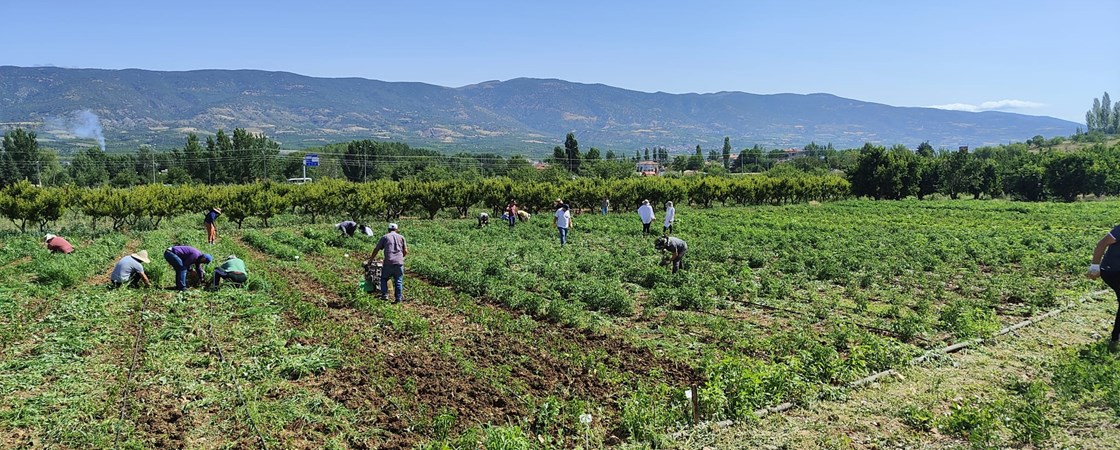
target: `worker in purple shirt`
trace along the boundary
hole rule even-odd
[[[176,284],[175,288],[180,291],[185,291],[187,284],[186,280],[188,270],[193,265],[200,284],[204,286],[205,282],[204,271],[202,265],[209,263],[213,258],[208,254],[204,254],[194,247],[183,245],[171,247],[165,250],[164,255],[165,260],[172,266],[176,273]]]

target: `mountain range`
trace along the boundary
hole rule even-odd
[[[237,127],[265,134],[291,149],[362,139],[392,140],[444,151],[465,151],[544,156],[574,131],[582,149],[593,147],[626,155],[638,149],[662,146],[673,152],[690,151],[700,144],[704,152],[721,149],[726,136],[736,151],[758,144],[766,148],[802,147],[812,141],[841,148],[857,147],[867,142],[885,145],[903,144],[913,148],[926,140],[936,148],[974,147],[1026,140],[1034,136],[1072,135],[1080,124],[1060,119],[1001,112],[967,112],[915,107],[898,107],[822,94],[757,94],[734,92],[695,94],[646,93],[598,84],[583,84],[554,79],[519,78],[506,81],[491,81],[455,88],[415,82],[389,82],[358,78],[318,78],[283,72],[232,70],[157,71],[133,69],[118,70],[0,66],[0,131],[20,126],[36,131],[42,145],[66,152],[97,144],[87,129],[75,129],[74,117],[79,110],[95,113],[109,150],[134,150],[144,144],[163,149],[181,147],[188,132],[204,135]]]

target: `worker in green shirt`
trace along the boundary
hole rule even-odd
[[[244,261],[238,258],[234,255],[229,255],[219,267],[214,269],[211,288],[215,290],[219,287],[220,279],[226,279],[235,283],[243,283],[247,281],[247,273]]]

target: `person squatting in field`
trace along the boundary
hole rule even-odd
[[[360,231],[368,236],[373,236],[373,232],[372,229],[365,225],[357,223],[353,221],[347,220],[334,225],[340,232],[348,237],[353,237],[356,232]]]
[[[1112,330],[1108,348],[1111,353],[1120,352],[1120,246],[1116,236],[1120,236],[1120,226],[1116,226],[1097,243],[1093,253],[1088,273],[1090,279],[1101,279],[1117,294],[1118,308]]]
[[[666,209],[663,227],[663,234],[667,235],[673,233],[673,226],[675,219],[675,208],[672,202],[668,201],[666,204]]]
[[[485,212],[483,212],[479,214],[478,219],[478,227],[481,228],[489,225],[489,214]]]
[[[642,205],[638,208],[637,212],[643,225],[643,236],[648,236],[651,223],[655,218],[654,212],[649,200],[643,200]]]
[[[228,255],[220,266],[214,269],[212,275],[212,279],[211,290],[217,290],[222,279],[230,280],[228,281],[239,284],[247,281],[248,275],[244,261],[239,258],[235,255]]]
[[[683,257],[687,250],[687,246],[686,242],[678,238],[665,235],[657,239],[654,244],[656,250],[664,252],[668,252],[666,259],[663,259],[662,264],[672,264],[672,273],[677,273],[677,271],[683,267]]]
[[[528,212],[524,210],[519,209],[517,212],[517,217],[520,222],[526,222],[530,220],[532,215]]]
[[[44,243],[49,252],[67,254],[72,253],[74,250],[71,244],[65,239],[63,237],[52,234],[46,234],[44,237]]]
[[[215,207],[210,209],[205,215],[204,220],[204,224],[207,234],[208,244],[212,245],[215,244],[217,235],[215,224],[217,217],[221,215],[221,208]]]
[[[151,282],[144,272],[143,264],[151,263],[146,250],[141,251],[127,255],[117,262],[112,271],[110,277],[110,289],[118,288],[126,284],[130,287],[137,287],[141,282],[146,286],[151,286]]]
[[[187,273],[189,268],[193,265],[200,285],[205,285],[205,278],[202,266],[212,261],[212,257],[208,254],[204,254],[196,248],[189,246],[182,245],[171,247],[165,250],[164,255],[165,259],[176,272],[175,285],[175,289],[182,291],[187,290]]]
[[[558,230],[559,234],[560,243],[563,248],[567,241],[568,232],[573,223],[568,204],[561,204],[559,208],[555,212],[553,221]]]
[[[407,245],[403,236],[399,234],[397,223],[389,223],[388,232],[380,238],[368,260],[374,261],[380,251],[384,250],[384,257],[380,280],[381,300],[388,300],[388,277],[394,277],[395,301],[399,303],[403,300],[403,289],[404,259],[408,252]]]

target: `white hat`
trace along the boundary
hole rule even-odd
[[[49,241],[57,236],[53,234],[46,234],[44,237],[44,241]]]
[[[394,223],[390,223],[388,226],[388,230],[398,230],[398,224]]]
[[[133,253],[130,256],[144,263],[150,263],[150,258],[149,260],[148,254],[146,250],[140,250],[139,252]]]

